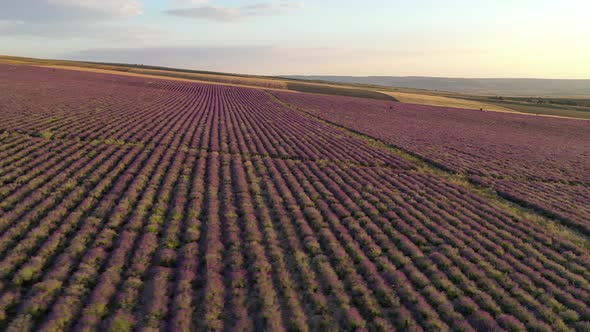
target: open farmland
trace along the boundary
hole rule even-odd
[[[268,330],[317,331],[360,330],[464,331],[581,330],[590,328],[590,247],[553,231],[527,213],[519,213],[476,191],[469,182],[456,180],[452,172],[530,205],[585,237],[590,235],[587,205],[590,170],[589,122],[437,108],[380,101],[284,92],[268,92],[245,88],[41,68],[0,65],[0,329],[16,331],[104,330],[241,331]],[[436,173],[387,143],[429,160]],[[351,130],[383,140],[365,139]]]
[[[404,92],[399,92],[395,91],[393,92],[382,92],[394,97],[399,101],[405,103],[426,105],[469,109],[478,110],[483,109],[483,110],[503,112],[516,112],[508,108],[489,103],[452,97],[431,95],[429,94],[423,94]]]
[[[590,121],[471,111],[457,109],[404,104],[397,104],[374,101],[277,92],[273,92],[286,102],[317,116],[367,135],[375,137],[425,159],[441,168],[463,175],[476,183],[488,185],[507,198],[531,206],[559,219],[564,223],[590,236]]]

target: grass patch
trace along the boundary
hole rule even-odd
[[[52,132],[47,130],[44,130],[36,132],[33,136],[32,134],[32,136],[45,139],[49,139],[48,140],[53,138],[55,134]]]

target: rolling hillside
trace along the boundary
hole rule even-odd
[[[383,76],[358,77],[350,76],[311,76],[291,75],[286,77],[307,80],[316,80],[328,82],[335,82],[353,84],[364,84],[437,91],[452,92],[463,94],[515,96],[553,97],[590,98],[590,79],[585,80],[563,79],[533,79],[491,78],[454,78],[432,77],[405,77]]]

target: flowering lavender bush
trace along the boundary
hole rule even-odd
[[[281,100],[302,110],[329,121],[379,139],[423,158],[442,169],[467,175],[472,181],[495,189],[504,197],[552,216],[586,234],[590,234],[590,218],[586,207],[590,205],[590,122],[585,120],[563,119],[491,112],[480,112],[469,110],[388,102],[364,99],[272,91]]]
[[[583,329],[590,324],[590,257],[587,250],[547,231],[543,226],[518,217],[438,175],[424,172],[398,155],[279,104],[263,92],[238,88],[73,72],[49,72],[40,68],[18,68],[19,75],[9,74],[0,65],[0,75],[20,83],[11,85],[0,79],[1,125],[5,133],[0,136],[0,325],[4,329],[53,331],[58,330],[286,330],[309,331],[336,330],[466,330],[556,330]],[[573,190],[565,184],[554,184],[555,193]],[[36,137],[39,130],[51,130],[51,138]],[[362,126],[365,121],[357,117],[355,123]]]

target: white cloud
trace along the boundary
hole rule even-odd
[[[288,11],[304,8],[304,3],[266,3],[259,3],[237,7],[225,7],[208,5],[204,6],[168,10],[164,12],[174,16],[194,19],[216,21],[227,22],[231,22],[249,19],[255,17],[282,14]]]
[[[186,6],[197,5],[201,5],[208,2],[208,0],[169,0],[170,5],[175,6]]]
[[[97,41],[115,43],[123,43],[147,41],[153,39],[158,40],[167,35],[164,29],[156,25],[125,25],[123,28],[119,25],[105,23],[87,24],[79,24],[74,28],[71,24],[56,22],[51,24],[37,23],[27,23],[20,21],[0,21],[0,37],[12,36],[17,37],[26,37],[47,38],[57,41],[62,41],[75,39],[84,40],[95,42]]]
[[[107,62],[138,63],[174,67],[220,69],[229,69],[228,65],[242,63],[242,61],[250,61],[254,59],[263,63],[278,55],[276,47],[267,45],[253,45],[251,46],[166,46],[150,47],[128,48],[102,48],[92,49],[66,54],[66,58]]]
[[[122,21],[142,14],[142,3],[136,0],[28,0],[10,1],[0,0],[0,36],[30,36],[59,39],[83,38],[92,40],[119,38],[134,38],[138,31],[143,31],[145,27],[119,26],[110,23]]]
[[[17,1],[7,0],[0,0],[0,5],[2,8],[0,11],[0,20],[15,20],[27,22],[57,22],[66,20],[83,21],[100,21],[123,18],[133,17],[142,14],[142,5],[139,1],[133,0],[21,0]]]
[[[130,17],[140,15],[142,14],[142,5],[139,1],[133,0],[55,0],[47,0],[48,3],[58,6],[62,6],[99,13],[108,14],[117,17]]]

